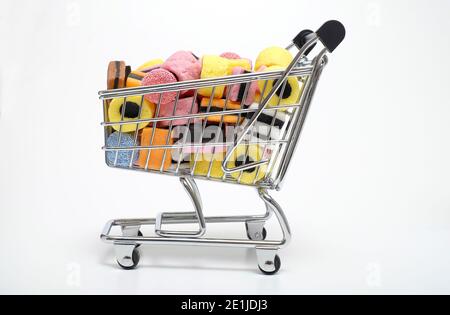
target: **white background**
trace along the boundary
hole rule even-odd
[[[317,1],[135,1],[67,1],[3,0],[0,5],[0,142],[0,293],[119,293],[182,294],[417,293],[450,293],[450,123],[449,81],[450,5],[447,0],[417,1]],[[267,277],[258,272],[253,251],[241,249],[157,247],[144,247],[140,268],[130,272],[120,270],[115,263],[112,246],[100,242],[99,235],[106,220],[123,217],[150,217],[162,210],[190,210],[190,202],[175,178],[115,170],[105,166],[102,150],[101,105],[97,98],[97,91],[105,88],[108,60],[123,59],[135,67],[151,58],[166,57],[177,50],[188,49],[200,54],[234,51],[253,60],[261,49],[271,45],[285,45],[303,28],[317,29],[327,19],[340,19],[347,27],[347,38],[331,57],[320,82],[297,152],[282,190],[273,194],[286,211],[293,233],[292,244],[281,252],[282,269],[277,276]],[[252,189],[199,182],[208,215],[262,212],[263,206]],[[213,234],[243,236],[243,226],[222,227],[212,226]]]

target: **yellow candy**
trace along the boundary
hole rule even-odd
[[[126,104],[123,121],[122,118],[122,111],[125,100],[124,98],[116,98],[111,101],[108,111],[109,121],[114,122],[126,121],[135,120],[139,118],[139,110],[142,103],[142,108],[140,118],[143,119],[149,119],[154,117],[155,105],[149,102],[141,96],[130,96],[126,98]],[[121,130],[119,125],[112,125],[113,129],[124,132],[136,132],[136,124],[127,124],[123,125]],[[138,129],[141,129],[147,126],[150,122],[143,122],[139,124]]]
[[[211,153],[199,153],[198,155],[194,153],[195,154],[191,154],[191,159],[190,164],[192,168],[194,166],[194,162],[197,156],[197,163],[195,164],[194,175],[201,176],[207,176],[210,169],[211,159],[212,161],[210,177],[215,178],[223,178],[224,174],[222,167],[222,162],[224,158],[224,153],[215,153],[214,155]]]
[[[143,70],[143,69],[152,67],[163,64],[164,62],[164,60],[159,58],[157,59],[153,59],[148,61],[137,68],[136,70]]]
[[[229,66],[228,59],[223,58],[218,56],[210,55],[205,55],[202,59],[202,66],[201,79],[205,79],[209,78],[220,77],[228,75],[228,70]],[[224,92],[225,86],[216,86],[214,90],[214,98],[222,98]],[[210,97],[212,93],[212,87],[202,88],[198,90],[198,93],[203,96]]]
[[[228,68],[228,74],[232,74],[232,72],[233,68],[238,67],[240,67],[246,70],[247,71],[251,71],[251,64],[250,60],[246,59],[227,59],[229,63]]]
[[[205,55],[202,59],[202,67],[201,78],[204,79],[227,76],[232,74],[233,68],[237,67],[241,67],[248,71],[252,70],[251,69],[251,62],[247,59],[229,59],[214,55]],[[222,98],[224,93],[225,86],[216,86],[214,90],[214,98]],[[199,89],[198,93],[203,96],[210,97],[212,93],[212,88],[208,87]]]
[[[230,160],[227,165],[228,168],[233,168],[255,162],[260,162],[263,158],[263,152],[262,148],[258,145],[239,145],[235,150]],[[241,183],[246,184],[252,184],[264,178],[267,170],[267,163],[245,171],[239,172],[234,172],[230,175]]]
[[[255,65],[255,71],[259,69],[262,66],[270,67],[273,66],[287,67],[291,63],[293,59],[292,54],[287,50],[281,47],[273,46],[274,47],[269,47],[260,52],[256,60]]]
[[[292,105],[298,102],[302,87],[298,81],[297,77],[288,77],[284,90],[283,89],[283,85],[279,88],[272,98],[270,99],[268,103],[270,107],[281,105]],[[269,80],[267,81],[258,81],[258,86],[261,92],[264,90],[264,94],[263,97],[266,97],[268,95],[275,83],[275,80]],[[283,70],[283,67],[275,66],[271,66],[263,70],[268,71]],[[281,91],[283,90],[283,94],[280,101]]]

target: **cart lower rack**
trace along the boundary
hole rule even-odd
[[[187,245],[243,247],[256,249],[259,268],[264,274],[275,274],[282,265],[277,251],[289,244],[291,233],[288,222],[280,205],[269,195],[268,190],[280,188],[297,145],[302,128],[321,73],[328,60],[327,54],[335,49],[345,37],[345,29],[339,21],[328,21],[316,32],[305,30],[299,33],[286,49],[298,48],[298,52],[288,66],[284,69],[148,86],[100,91],[99,95],[103,103],[106,162],[110,167],[177,176],[192,200],[194,211],[186,212],[163,212],[150,219],[119,219],[108,222],[100,236],[103,241],[114,244],[118,264],[125,269],[133,269],[138,265],[140,257],[139,245]],[[258,215],[205,217],[199,191],[195,182],[195,178],[255,187],[265,207],[265,213]],[[248,239],[224,239],[204,237],[208,223],[245,223]],[[273,215],[278,220],[283,236],[281,240],[266,240],[265,224]],[[172,115],[160,115],[162,99],[166,93],[174,93],[175,97]],[[258,101],[250,105],[244,101],[255,83],[260,86],[261,96]],[[229,99],[231,86],[242,86],[242,100],[239,105]],[[198,224],[197,230],[163,229],[163,225],[174,225],[178,224]],[[143,95],[160,95],[154,109],[147,108]],[[141,232],[141,226],[154,225],[155,236],[144,236]],[[206,89],[211,97],[196,105],[197,95]],[[325,46],[312,58],[307,57],[319,41]],[[218,89],[226,91],[224,99],[217,100],[213,97]],[[190,107],[189,114],[178,114],[177,107]],[[282,100],[286,92],[296,98],[288,102]],[[121,234],[112,234],[113,227],[121,228]],[[116,119],[111,119],[111,110],[117,108]],[[145,111],[153,111],[154,115],[148,119]],[[134,112],[134,118],[129,118],[126,111]],[[200,110],[194,111],[194,106],[199,106]],[[193,96],[181,99],[185,94]],[[137,105],[130,109],[129,103]],[[144,125],[148,127],[140,131]],[[156,128],[163,125],[164,129]]]

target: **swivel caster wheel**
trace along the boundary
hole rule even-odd
[[[248,239],[256,241],[262,241],[266,239],[267,233],[266,229],[263,227],[264,223],[250,223],[246,222],[245,225]]]
[[[259,265],[258,268],[259,266],[260,271],[266,275],[271,275],[275,274],[280,270],[281,266],[281,261],[278,255],[276,255],[274,259],[274,261],[266,261],[266,262],[263,266]]]
[[[263,274],[270,275],[276,274],[280,269],[281,265],[281,261],[279,256],[277,255],[277,251],[275,250],[257,249],[257,252],[258,266],[260,270]]]
[[[140,259],[140,251],[137,245],[115,245],[117,262],[120,267],[126,270],[130,270],[134,269],[138,266]]]
[[[140,226],[123,226],[122,228],[122,232],[123,236],[134,237],[143,237],[143,234],[140,229]],[[137,244],[136,246],[138,249],[141,245],[142,244]]]
[[[139,230],[137,236],[139,237],[143,237],[143,233]],[[137,244],[136,247],[137,248],[141,247],[141,244]]]

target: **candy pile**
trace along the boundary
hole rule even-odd
[[[244,127],[252,117],[253,112],[246,114],[222,114],[223,110],[238,110],[244,108],[256,109],[261,98],[267,96],[277,80],[269,80],[223,86],[207,87],[177,92],[167,92],[113,99],[107,102],[108,122],[118,122],[188,115],[206,112],[219,114],[200,118],[186,118],[161,120],[154,125],[149,122],[134,123],[112,126],[114,130],[107,139],[107,147],[122,147],[184,144],[176,149],[166,149],[118,151],[107,151],[107,164],[122,167],[131,167],[161,171],[187,169],[193,169],[195,175],[223,178],[224,173],[221,167],[227,148],[224,144],[230,135],[233,140],[237,131],[228,127]],[[253,71],[260,72],[284,69],[293,59],[292,55],[285,49],[278,47],[268,47],[259,54],[253,67],[251,60],[230,52],[219,55],[205,55],[201,58],[188,51],[178,51],[165,60],[159,59],[151,60],[133,70],[122,61],[112,61],[108,66],[107,89],[115,89],[155,85],[249,73]],[[267,110],[260,116],[247,140],[256,142],[281,139],[289,122],[289,115],[282,109],[276,109],[279,104],[288,105],[297,103],[301,92],[301,84],[296,77],[290,77],[286,85],[278,90],[268,103],[273,109]],[[262,144],[240,145],[229,163],[230,168],[267,158],[267,152]],[[238,182],[250,184],[263,178],[267,170],[264,165],[250,170],[231,174]],[[198,146],[199,143],[223,143],[216,146]]]

